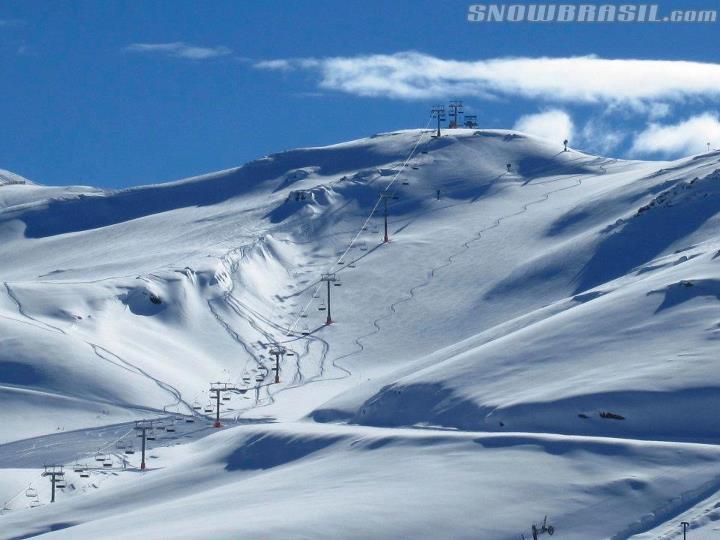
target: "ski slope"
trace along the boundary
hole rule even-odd
[[[170,183],[115,191],[11,182],[0,184],[0,340],[0,500],[7,501],[0,522],[0,538],[48,534],[54,538],[235,538],[253,535],[286,538],[403,538],[418,537],[516,539],[547,514],[559,538],[678,538],[680,520],[691,521],[692,538],[716,538],[720,489],[717,409],[720,397],[715,348],[720,331],[720,222],[720,151],[669,162],[625,161],[591,155],[513,131],[454,129],[435,139],[429,130],[400,131],[321,148],[297,149],[268,156],[234,169]],[[150,471],[138,472],[138,456],[123,454],[136,420],[149,418],[177,427],[152,443]],[[210,429],[209,386],[218,380],[242,389],[222,404],[223,430]],[[69,464],[68,485],[49,506],[49,482],[39,476],[44,464]],[[109,456],[113,467],[93,466],[89,479],[72,473],[72,463],[90,463],[98,453]],[[330,288],[333,324],[326,327],[326,291],[320,275],[333,271],[342,285]],[[276,385],[268,344],[281,344],[296,354],[284,357]],[[383,243],[383,192],[388,196],[390,242]]]

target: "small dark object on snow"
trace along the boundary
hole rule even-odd
[[[695,285],[690,281],[684,280],[683,280],[680,282],[682,286],[687,287],[691,287]]]
[[[626,418],[625,417],[611,412],[603,411],[604,412],[600,412],[600,417],[607,419],[623,420]]]
[[[590,417],[586,414],[582,413],[578,413],[578,417],[583,419],[587,419]]]
[[[546,533],[551,536],[554,534],[555,530],[553,526],[547,524],[547,516],[545,516],[544,521],[540,525],[532,524],[531,528],[532,532],[532,536],[533,540],[538,540],[540,536]]]
[[[153,293],[151,293],[149,297],[151,302],[154,304],[158,305],[162,303],[162,302],[161,298]]]

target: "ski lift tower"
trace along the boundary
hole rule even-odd
[[[141,445],[141,462],[140,469],[145,471],[146,465],[145,459],[146,453],[146,441],[148,440],[148,436],[147,432],[150,430],[153,430],[153,420],[140,420],[135,422],[135,429],[138,433],[138,437],[141,437],[142,444]],[[150,439],[151,440],[155,439],[153,435]]]
[[[210,393],[210,397],[216,399],[216,418],[213,425],[214,428],[218,428],[222,427],[220,420],[220,410],[221,394],[224,392],[233,392],[239,390],[230,383],[226,383],[216,382],[211,384]]]
[[[280,364],[280,359],[286,354],[287,350],[286,348],[280,345],[272,345],[269,350],[269,354],[274,357],[275,361],[273,370],[275,371],[275,382],[276,384],[280,382],[279,376]]]
[[[432,117],[437,118],[437,130],[436,137],[440,138],[441,134],[440,128],[441,122],[445,120],[445,107],[441,105],[437,105],[432,108],[431,113]]]
[[[321,276],[320,282],[327,282],[327,312],[326,325],[332,324],[331,311],[331,297],[330,288],[331,284],[339,285],[338,279],[335,273],[323,273]]]
[[[55,465],[45,465],[43,474],[42,472],[42,477],[49,477],[51,484],[51,503],[55,503],[56,484],[60,487],[64,487],[64,475],[63,466]]]
[[[385,192],[381,192],[380,196],[384,203],[384,243],[389,242],[388,229],[388,201],[392,200],[396,200],[399,198],[392,194]]]
[[[454,100],[449,103],[450,114],[453,119],[449,127],[454,129],[459,127],[459,115],[464,113],[462,101],[458,100]]]

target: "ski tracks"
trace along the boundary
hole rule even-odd
[[[552,194],[579,187],[582,183],[583,178],[590,175],[577,175],[574,184],[546,192],[539,199],[525,203],[519,211],[501,216],[495,220],[493,224],[477,232],[473,237],[462,244],[460,249],[448,256],[443,264],[434,267],[429,271],[425,280],[409,289],[405,296],[390,304],[386,313],[372,321],[373,331],[357,337],[354,342],[358,349],[335,358],[332,362],[333,366],[347,373],[343,378],[349,377],[352,373],[338,362],[360,353],[366,349],[362,341],[377,334],[381,331],[380,322],[390,318],[397,313],[397,307],[414,299],[417,291],[428,286],[440,271],[452,265],[458,257],[470,249],[471,245],[483,238],[483,234],[498,227],[506,220],[526,213],[531,206],[547,201]],[[541,183],[542,184],[553,183],[563,180],[568,180],[575,177],[571,176]],[[603,175],[607,172],[604,166],[600,165]],[[609,163],[617,161],[612,159]]]

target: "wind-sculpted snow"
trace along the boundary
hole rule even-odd
[[[177,182],[117,191],[15,184],[0,186],[0,452],[0,500],[7,501],[0,528],[9,538],[50,533],[57,538],[143,537],[406,538],[412,537],[517,539],[546,514],[561,538],[668,538],[670,523],[682,515],[707,532],[720,484],[717,474],[720,391],[716,346],[720,337],[720,203],[716,152],[673,162],[633,162],[594,156],[509,130],[456,130],[434,139],[427,130],[399,131],[332,146],[280,152],[234,169]],[[95,467],[87,480],[73,473],[55,505],[48,505],[49,487],[36,468],[43,463],[92,461],[97,452],[112,454],[112,468]],[[133,437],[132,420],[161,417],[179,428],[150,444],[151,470],[140,476],[137,455],[124,455],[121,446]],[[218,380],[240,389],[221,404],[224,429],[211,435],[209,385]],[[275,384],[270,344],[288,347]],[[332,325],[327,325],[326,272],[335,272],[340,287],[331,286]],[[388,243],[384,243],[382,192],[389,196]]]

